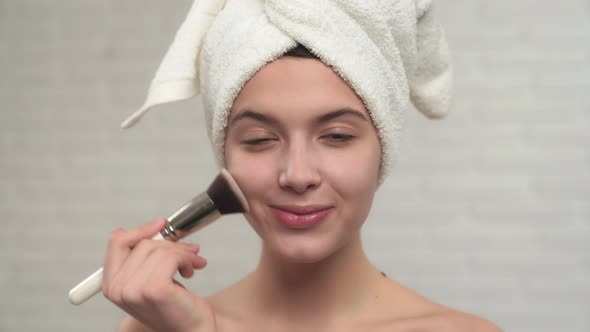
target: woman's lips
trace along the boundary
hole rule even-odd
[[[307,213],[297,213],[280,208],[274,207],[272,209],[273,213],[282,223],[291,228],[302,229],[310,228],[314,226],[323,220],[331,213],[332,209],[331,207],[319,209],[315,209],[315,211]]]

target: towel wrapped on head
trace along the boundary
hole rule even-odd
[[[151,108],[158,104],[182,100],[201,94],[204,106],[207,131],[220,167],[224,165],[224,135],[230,109],[242,86],[266,64],[278,58],[300,43],[328,65],[350,85],[364,102],[377,130],[382,148],[382,158],[379,184],[389,174],[397,156],[402,123],[402,112],[412,103],[422,113],[430,118],[440,118],[447,114],[450,105],[452,74],[448,49],[443,31],[433,16],[431,0],[196,0],[176,35],[152,82],[144,105],[121,124],[124,129],[132,126]]]

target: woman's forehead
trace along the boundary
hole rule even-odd
[[[287,57],[283,57],[266,65],[251,78],[241,89],[232,106],[230,118],[245,110],[255,110],[259,113],[272,113],[277,111],[291,113],[310,112],[315,115],[335,110],[347,108],[357,110],[369,117],[362,100],[344,80],[328,66],[318,60]]]

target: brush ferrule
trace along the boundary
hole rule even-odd
[[[196,231],[207,225],[222,216],[206,193],[202,193],[194,198],[183,206],[170,217],[169,218],[165,228],[159,233],[165,238],[175,241],[184,237],[191,233]]]

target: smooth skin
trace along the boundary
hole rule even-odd
[[[191,277],[191,268],[202,268],[205,264],[195,256],[197,249],[178,243],[160,244],[148,239],[158,231],[153,224],[133,231],[115,231],[107,255],[105,269],[109,275],[103,291],[107,297],[129,314],[120,324],[118,331],[291,331],[351,332],[356,331],[423,332],[500,332],[499,328],[485,319],[435,303],[382,274],[366,257],[361,240],[361,228],[367,218],[377,189],[381,150],[377,132],[361,99],[338,74],[319,60],[283,57],[266,65],[246,83],[235,100],[230,113],[225,140],[226,167],[237,181],[249,201],[250,211],[244,216],[263,242],[259,263],[252,272],[231,286],[206,298],[201,298],[181,287],[172,277],[177,270],[185,277]],[[309,229],[292,229],[281,223],[272,212],[275,207],[287,205],[307,206],[312,204],[329,207],[331,212],[322,222]],[[162,267],[163,260],[171,261]]]

